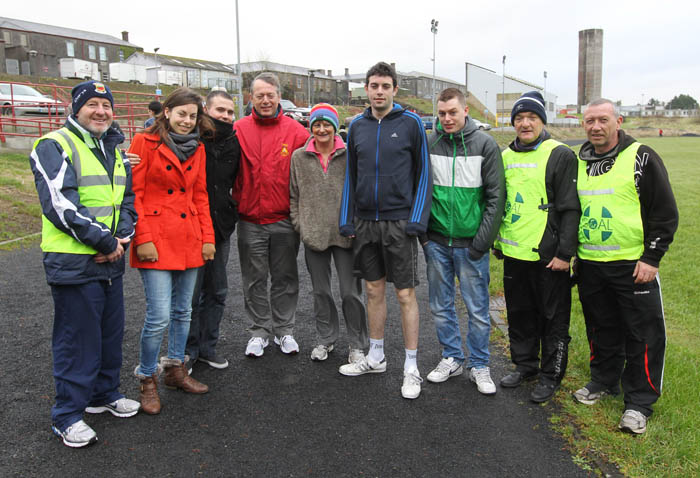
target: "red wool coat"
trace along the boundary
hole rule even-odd
[[[138,217],[135,235],[132,241],[130,263],[131,267],[165,270],[181,270],[203,266],[202,247],[204,243],[216,243],[211,219],[206,184],[206,172],[205,149],[201,143],[193,155],[183,163],[165,144],[159,144],[159,136],[150,134],[136,134],[128,152],[139,154],[141,162],[133,168],[133,188],[135,195],[135,207]],[[158,253],[158,260],[154,262],[140,262],[136,254],[136,246],[153,241]]]

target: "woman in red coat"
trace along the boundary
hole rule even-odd
[[[141,156],[141,162],[133,168],[133,187],[138,218],[130,259],[131,266],[140,270],[146,297],[146,317],[140,340],[140,363],[135,372],[141,380],[141,407],[145,413],[158,414],[161,407],[157,391],[157,358],[166,327],[169,327],[167,357],[160,359],[165,371],[165,387],[178,388],[191,393],[207,393],[208,387],[189,376],[184,365],[184,354],[189,328],[192,298],[198,268],[215,256],[215,242],[206,189],[205,152],[199,136],[213,133],[211,122],[203,115],[202,100],[197,93],[187,88],[178,88],[163,102],[163,109],[147,132],[134,137],[129,151]]]

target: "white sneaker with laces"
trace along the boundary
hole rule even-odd
[[[409,372],[404,370],[404,378],[403,383],[401,389],[401,393],[404,398],[409,399],[413,399],[417,398],[420,394],[421,390],[421,384],[423,381],[417,369]]]
[[[489,367],[476,368],[474,367],[470,369],[470,380],[476,384],[479,392],[485,395],[494,395],[496,392],[496,387],[494,383],[491,378],[490,373]]]
[[[334,345],[332,344],[327,346],[322,344],[319,344],[312,350],[311,355],[311,360],[316,361],[324,361],[328,358],[328,354],[334,350]]]
[[[60,432],[56,426],[52,424],[52,429],[55,435],[62,439],[63,443],[68,447],[77,448],[86,446],[98,441],[95,431],[82,420],[79,421],[66,428],[63,432]]]
[[[443,358],[436,367],[436,368],[427,375],[427,380],[434,383],[439,383],[444,382],[450,378],[462,374],[463,370],[462,364],[455,361],[453,357]]]
[[[268,339],[260,337],[252,337],[248,342],[245,353],[246,356],[255,357],[259,357],[263,355],[265,349],[269,343]]]
[[[276,337],[274,339],[275,344],[279,346],[281,351],[286,354],[295,354],[299,352],[299,346],[298,344],[292,335],[285,335],[280,338]]]
[[[364,359],[365,355],[361,349],[355,349],[351,348],[349,352],[348,359],[348,363],[350,364],[359,362]]]
[[[360,361],[343,365],[339,369],[340,373],[347,376],[357,376],[369,373],[382,373],[386,371],[386,359],[379,363],[375,363],[368,357],[363,356]]]
[[[123,397],[113,402],[97,407],[87,407],[85,410],[86,413],[95,414],[106,412],[110,412],[112,415],[123,418],[132,416],[136,414],[140,408],[140,402]]]
[[[647,416],[636,410],[628,409],[624,411],[624,412],[619,423],[618,428],[624,432],[635,434],[644,434],[646,430]]]

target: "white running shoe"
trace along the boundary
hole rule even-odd
[[[462,374],[463,370],[463,365],[455,361],[453,357],[443,358],[436,367],[436,368],[427,375],[427,380],[434,383],[439,383],[444,382],[450,378]]]
[[[95,414],[106,412],[110,412],[112,415],[123,418],[132,416],[136,414],[140,408],[140,403],[134,400],[124,397],[113,402],[97,407],[87,407],[85,410],[86,413]]]
[[[312,350],[311,355],[311,360],[316,361],[324,361],[328,358],[328,354],[334,350],[334,345],[332,344],[327,346],[322,344],[319,344]]]
[[[268,339],[261,337],[252,337],[248,342],[245,353],[246,356],[255,357],[259,357],[263,355],[265,349],[269,343]]]
[[[73,448],[78,448],[86,446],[98,441],[95,431],[82,420],[79,420],[67,428],[61,433],[56,426],[52,424],[52,430],[56,436],[62,439],[63,443],[67,446]]]
[[[624,432],[635,434],[644,434],[646,430],[647,416],[636,410],[628,409],[624,411],[624,412],[619,423],[618,428]]]
[[[365,355],[361,349],[355,349],[351,348],[349,352],[348,359],[348,363],[350,364],[359,362],[364,359]]]
[[[343,365],[338,369],[340,373],[347,376],[357,376],[369,373],[381,373],[386,371],[386,359],[379,363],[372,362],[370,358],[363,356],[360,361]]]
[[[295,354],[299,352],[299,346],[298,344],[292,335],[285,335],[280,338],[276,337],[274,339],[275,344],[279,346],[281,351],[286,354]]]
[[[421,390],[421,384],[423,381],[420,375],[418,369],[408,372],[404,370],[404,378],[401,390],[402,397],[408,399],[413,399],[417,398],[420,394]]]
[[[476,384],[479,392],[485,395],[494,395],[496,392],[496,387],[494,383],[491,378],[490,373],[489,367],[476,368],[474,367],[470,369],[470,380]]]

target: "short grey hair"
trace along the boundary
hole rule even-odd
[[[593,106],[598,106],[606,104],[610,104],[612,107],[615,118],[619,118],[620,116],[620,111],[618,106],[612,101],[608,99],[604,98],[600,98],[590,102],[587,106],[587,108]]]
[[[252,94],[254,82],[260,80],[266,83],[275,87],[279,96],[280,92],[281,94],[280,87],[280,82],[278,76],[271,72],[266,71],[259,74],[255,77],[251,83],[250,90]]]

